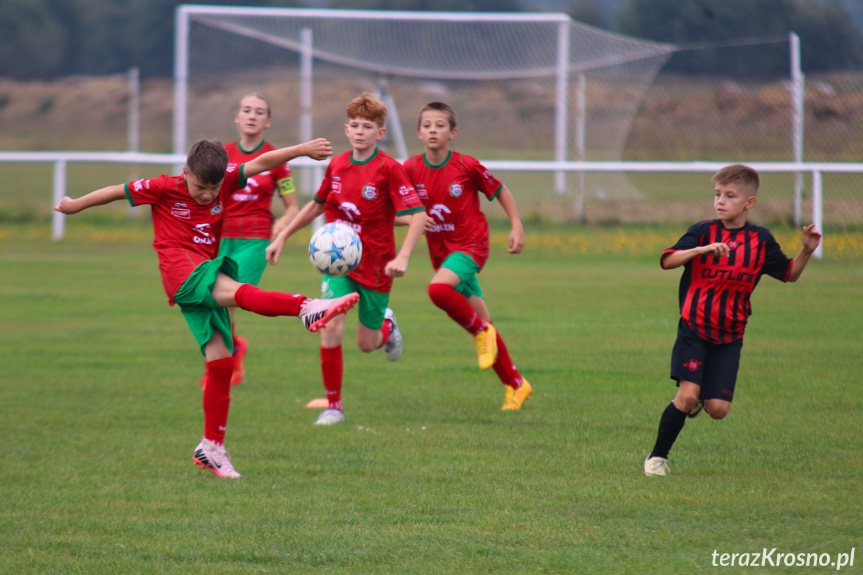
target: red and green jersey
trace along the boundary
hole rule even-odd
[[[740,229],[726,229],[718,219],[693,224],[676,244],[663,252],[660,261],[667,254],[719,242],[725,243],[731,249],[728,257],[698,256],[685,264],[679,287],[680,311],[682,320],[701,339],[715,343],[730,343],[743,337],[747,320],[752,313],[750,297],[763,274],[787,282],[793,261],[784,254],[770,232],[765,228],[748,223]]]
[[[270,239],[274,218],[272,212],[272,201],[275,190],[279,190],[280,195],[295,193],[289,165],[285,163],[274,170],[266,171],[247,179],[245,187],[228,194],[222,199],[225,212],[224,217],[223,237],[242,239]],[[229,159],[229,168],[238,166],[276,148],[267,142],[263,142],[252,151],[244,151],[236,141],[225,145]]]
[[[184,177],[163,175],[155,178],[128,182],[125,186],[126,195],[133,206],[151,205],[154,239],[153,245],[158,255],[159,265],[165,291],[170,305],[174,304],[174,296],[179,288],[201,262],[215,258],[218,253],[223,221],[223,205],[220,198],[236,189],[241,188],[243,183],[242,169],[235,166],[228,168],[217,199],[205,206],[199,204],[190,197]]]
[[[350,275],[359,285],[376,292],[387,293],[391,292],[392,278],[385,275],[385,265],[395,258],[396,248],[393,228],[396,215],[405,215],[423,210],[423,205],[401,164],[384,152],[376,149],[372,157],[362,163],[352,160],[351,150],[331,158],[323,180],[314,200],[323,205],[326,222],[339,222],[349,225],[359,234],[363,244],[363,251],[360,264]]]
[[[430,228],[426,227],[426,236],[432,264],[436,271],[447,257],[454,252],[461,252],[470,256],[482,269],[489,255],[489,232],[486,217],[480,208],[479,195],[483,194],[489,201],[493,200],[502,188],[502,183],[496,178],[475,158],[456,152],[450,151],[445,161],[438,165],[432,165],[426,159],[424,154],[412,157],[405,162],[406,170],[426,208],[428,216],[435,224]]]

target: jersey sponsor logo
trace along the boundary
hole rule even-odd
[[[426,230],[431,233],[438,232],[450,232],[455,231],[455,224],[445,222],[446,218],[445,214],[451,214],[452,212],[445,204],[434,204],[428,213],[434,218],[440,221],[440,223],[436,223]]]
[[[450,187],[450,195],[457,198],[461,196],[463,192],[463,187],[459,184],[453,183]]]
[[[483,177],[487,179],[490,179],[492,176],[488,170],[484,170],[483,173]]]
[[[216,238],[212,237],[207,230],[212,226],[208,223],[202,223],[200,224],[196,224],[194,229],[199,235],[194,236],[193,239],[194,243],[201,244],[210,245],[216,242]]]
[[[141,179],[143,180],[138,180],[133,183],[133,189],[136,191],[141,191],[145,186],[148,190],[149,188],[149,180],[145,180]]]
[[[692,359],[687,362],[683,364],[683,366],[690,370],[692,372],[693,372],[697,371],[702,364],[703,363],[694,359]]]
[[[341,193],[342,184],[339,180],[338,182],[334,177],[334,179],[331,184],[331,189],[332,193],[337,194]]]
[[[227,172],[233,172],[237,170],[237,164],[233,163],[229,163],[226,169]]]
[[[415,191],[411,187],[402,185],[404,186],[400,186],[398,193],[403,196],[405,196],[409,194],[413,191]]]
[[[428,199],[428,194],[426,189],[425,188],[424,184],[416,184],[415,188],[419,197],[420,198],[424,200]]]
[[[446,220],[444,214],[451,214],[452,212],[446,205],[442,204],[434,204],[432,208],[429,210],[429,214],[442,222]]]
[[[716,269],[704,268],[701,272],[701,278],[708,280],[710,287],[716,289],[739,290],[743,289],[753,291],[757,277],[756,274],[743,271],[737,271],[733,269]]]
[[[231,199],[237,202],[242,202],[255,201],[259,198],[258,194],[253,192],[253,189],[261,186],[253,177],[247,180],[247,186],[244,188],[233,193]]]
[[[362,226],[353,222],[337,218],[334,223],[338,223],[346,225],[353,229],[359,235],[362,231]]]
[[[222,212],[222,207],[221,203],[218,203],[214,204],[210,211],[211,211],[211,214],[216,215],[221,214]]]
[[[339,209],[344,213],[346,218],[348,218],[348,221],[353,222],[354,220],[354,216],[360,216],[361,214],[360,210],[358,209],[356,205],[350,202],[343,202],[339,204]]]
[[[187,208],[175,207],[172,208],[172,215],[179,218],[186,219],[190,219],[191,215],[191,211]]]
[[[369,200],[373,200],[376,196],[376,189],[374,185],[368,184],[363,188],[362,195],[365,199]]]

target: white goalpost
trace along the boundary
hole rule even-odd
[[[414,111],[432,99],[447,99],[470,114],[471,133],[484,135],[483,145],[494,159],[599,160],[619,160],[625,139],[643,93],[675,48],[666,45],[619,36],[572,21],[567,15],[542,13],[461,13],[226,7],[184,5],[177,7],[173,151],[183,153],[190,134],[210,133],[210,113],[196,114],[197,109],[213,110],[214,90],[235,94],[251,85],[284,98],[279,107],[290,112],[286,122],[300,126],[300,140],[315,134],[339,141],[331,118],[340,118],[348,101],[361,90],[381,92],[390,110],[388,125],[394,156],[403,157],[418,150],[403,134],[413,133]],[[559,196],[567,192],[566,172],[555,171],[550,185]],[[602,116],[594,126],[586,125],[585,105],[594,105]],[[615,184],[604,186],[624,195],[636,193],[622,177]],[[487,142],[504,143],[493,150]]]

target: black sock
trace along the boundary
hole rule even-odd
[[[670,450],[676,440],[686,421],[688,413],[678,410],[672,401],[663,413],[660,422],[656,443],[651,453],[650,457],[661,457],[667,459]]]

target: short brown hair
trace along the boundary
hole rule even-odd
[[[387,109],[386,104],[381,101],[377,95],[369,92],[365,92],[351,101],[348,106],[346,111],[348,120],[357,118],[375,122],[379,127],[383,127],[386,121],[387,113]]]
[[[741,164],[733,164],[724,167],[717,172],[712,178],[713,184],[724,185],[734,183],[744,188],[746,188],[750,195],[755,196],[760,186],[760,180],[758,172],[751,167]]]
[[[188,170],[204,183],[209,184],[217,184],[224,179],[228,163],[228,154],[221,142],[215,140],[201,139],[194,143],[188,150],[186,164]]]
[[[420,110],[418,120],[417,129],[421,128],[422,114],[428,111],[438,111],[443,113],[446,115],[450,125],[450,129],[455,129],[457,126],[457,117],[453,108],[447,104],[442,102],[430,102]]]

